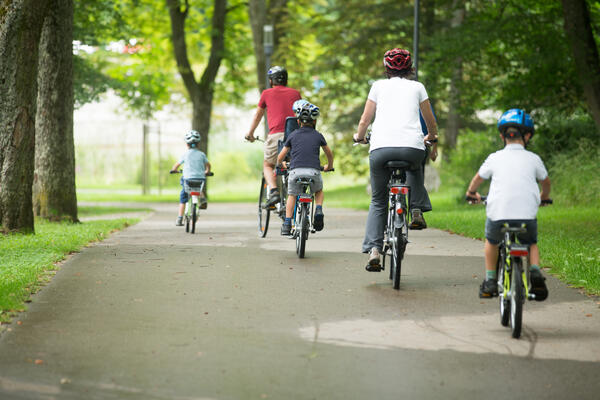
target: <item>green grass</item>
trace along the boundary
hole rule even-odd
[[[59,223],[52,223],[37,219],[35,225],[36,235],[15,234],[0,236],[0,321],[8,321],[14,312],[24,310],[24,304],[39,287],[46,282],[57,268],[55,264],[65,258],[69,253],[78,251],[88,243],[104,239],[110,232],[121,229],[138,221],[134,219],[114,219],[80,223],[74,224],[65,222]]]

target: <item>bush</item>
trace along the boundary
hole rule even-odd
[[[551,197],[560,204],[567,205],[590,205],[595,204],[598,200],[598,193],[600,193],[600,177],[598,173],[600,169],[600,146],[587,140],[584,140],[580,142],[578,147],[567,152],[564,151],[554,155],[546,164],[552,184],[552,190]]]

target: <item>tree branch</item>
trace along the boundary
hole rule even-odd
[[[204,71],[204,72],[200,81],[200,87],[204,90],[208,90],[212,93],[213,89],[213,85],[225,51],[225,23],[227,8],[227,0],[215,0],[212,22],[211,41],[211,50],[208,64]]]

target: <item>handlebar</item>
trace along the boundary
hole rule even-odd
[[[468,196],[469,195],[465,196],[465,201],[469,202],[471,204],[475,204],[479,203],[478,199],[476,197]],[[541,201],[541,205],[549,205],[553,204],[553,200],[551,199],[542,199]],[[487,196],[480,196],[481,198],[481,202],[485,203],[487,200]]]
[[[264,140],[258,137],[254,137],[254,141],[263,142],[264,142]],[[243,138],[247,141],[252,143],[253,141],[252,142],[250,141],[248,136],[246,136]]]
[[[183,172],[182,170],[170,170],[169,173],[172,174],[179,174]],[[214,176],[214,172],[213,173],[212,171],[207,173],[204,175],[209,176]]]

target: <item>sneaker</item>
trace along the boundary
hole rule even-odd
[[[412,215],[411,222],[409,226],[409,229],[414,230],[421,230],[427,228],[427,225],[420,209],[413,209],[412,211]]]
[[[370,250],[369,254],[369,258],[368,263],[366,267],[366,270],[370,272],[379,272],[381,271],[381,267],[380,254],[378,249],[374,247]]]
[[[538,269],[531,269],[530,274],[530,286],[531,284],[530,293],[535,294],[535,301],[543,301],[547,298],[548,294],[548,290],[545,281],[546,278],[542,274],[542,272]]]
[[[323,230],[324,224],[324,215],[322,211],[320,210],[316,210],[315,213],[313,222],[313,226],[316,231],[320,231]]]
[[[280,197],[279,193],[277,189],[275,189],[270,192],[269,198],[266,204],[268,207],[273,206],[278,203],[280,202]]]
[[[290,236],[291,234],[291,224],[289,224],[283,223],[281,227],[281,235],[284,236]]]
[[[181,226],[185,225],[183,223],[183,217],[177,217],[175,226]]]
[[[199,209],[205,210],[206,208],[207,210],[207,201],[204,199],[202,199],[200,204]]]
[[[485,279],[480,286],[479,295],[480,298],[491,298],[497,296],[498,296],[498,285],[496,279]]]

